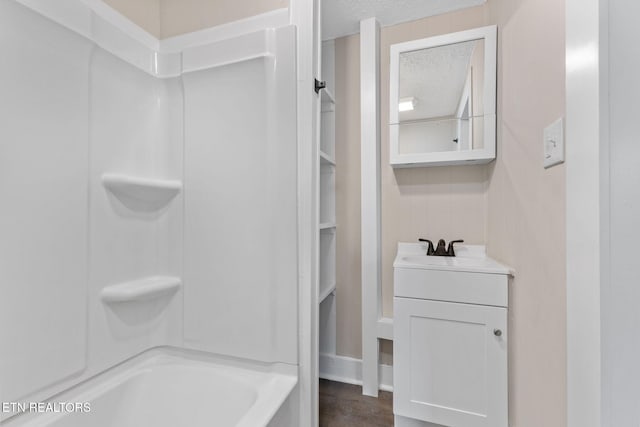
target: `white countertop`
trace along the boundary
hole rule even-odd
[[[393,265],[394,268],[422,269],[433,270],[454,271],[509,275],[513,276],[514,272],[513,269],[500,263],[486,255],[486,249],[484,245],[474,245],[454,244],[456,257],[430,256],[426,255],[427,243],[398,243],[398,244],[397,255]]]

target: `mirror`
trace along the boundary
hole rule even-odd
[[[496,27],[494,26],[391,45],[390,130],[391,165],[396,166],[420,166],[475,163],[487,163],[495,158],[496,41]]]

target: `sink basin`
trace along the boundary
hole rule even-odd
[[[407,246],[399,246],[398,255],[394,263],[394,268],[406,268],[471,272],[498,274],[511,274],[511,269],[486,256],[484,246],[468,245],[460,245],[456,247],[457,257],[428,256],[424,254],[427,252],[418,244],[406,244]]]

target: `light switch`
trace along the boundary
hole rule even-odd
[[[544,129],[544,169],[564,162],[565,151],[564,150],[564,134],[563,119],[561,118],[556,121]]]

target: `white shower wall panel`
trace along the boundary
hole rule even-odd
[[[188,73],[183,76],[185,95],[185,258],[184,275],[185,289],[184,336],[187,347],[266,362],[297,363],[297,250],[296,161],[294,28],[264,32],[271,49],[265,55],[246,60],[238,51],[238,61],[206,70]]]
[[[0,73],[0,229],[0,355],[0,397],[1,401],[42,400],[153,346],[182,344],[182,293],[143,302],[106,304],[98,297],[105,286],[158,275],[181,277],[182,252],[182,200],[180,194],[162,210],[131,210],[105,190],[100,178],[106,173],[118,173],[143,178],[182,179],[182,89],[180,79],[159,79],[108,53],[85,38],[13,1],[0,0],[0,48],[4,55]]]
[[[182,293],[145,301],[108,304],[101,300],[100,293],[107,286],[158,275],[181,277],[182,209],[181,194],[159,209],[144,205],[131,207],[124,204],[103,186],[102,179],[103,174],[112,173],[134,177],[182,180],[182,134],[174,128],[181,127],[182,107],[181,85],[178,79],[158,79],[134,67],[100,48],[95,48],[91,59],[90,144],[91,149],[90,164],[91,203],[90,208],[90,271],[89,290],[90,324],[89,351],[91,372],[98,372],[151,347],[168,344],[179,345],[181,341]]]
[[[88,216],[88,90],[90,42],[13,2],[4,0],[0,4],[0,50],[3,54],[0,75],[0,402],[14,401],[80,373],[86,368],[87,329],[86,325]]]

